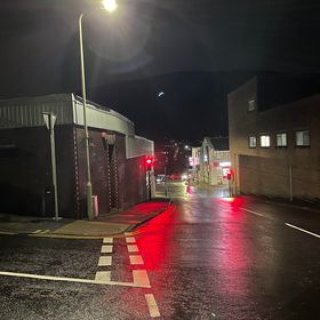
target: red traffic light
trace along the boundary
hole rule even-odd
[[[146,157],[145,161],[145,165],[147,170],[151,170],[153,165],[153,157]]]
[[[227,173],[226,176],[227,180],[232,180],[233,178],[233,174],[234,176],[233,170],[230,168]]]

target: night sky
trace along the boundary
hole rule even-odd
[[[119,9],[112,17],[95,9],[100,5],[98,0],[2,0],[0,10],[1,60],[0,87],[0,97],[30,96],[64,92],[75,92],[80,94],[80,77],[78,33],[78,19],[81,12],[88,12],[84,22],[88,95],[89,99],[117,110],[136,122],[136,133],[155,139],[164,136],[194,140],[206,135],[227,135],[226,93],[237,86],[257,72],[270,71],[278,72],[315,73],[320,71],[320,1],[274,0],[136,0],[118,1]],[[157,96],[163,90],[163,96]]]

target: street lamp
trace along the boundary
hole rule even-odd
[[[116,0],[103,0],[102,2],[104,9],[110,13],[114,12],[117,8],[118,6]]]
[[[87,194],[87,209],[88,219],[91,220],[94,218],[93,213],[92,192],[92,188],[90,167],[90,163],[89,140],[89,135],[87,121],[87,116],[86,93],[85,69],[84,48],[83,42],[82,21],[84,16],[83,12],[79,18],[79,25],[80,47],[81,73],[82,96],[83,108],[83,117],[85,133],[85,140],[86,158],[87,184],[86,188]],[[104,9],[110,13],[114,12],[117,8],[116,0],[103,0],[102,3]]]

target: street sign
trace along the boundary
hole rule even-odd
[[[43,115],[44,121],[48,130],[50,130],[54,128],[57,116],[52,113],[48,112],[44,112],[42,113]]]

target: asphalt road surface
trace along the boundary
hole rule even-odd
[[[176,207],[152,220],[132,233],[118,238],[106,238],[102,240],[70,240],[8,235],[0,235],[0,319],[30,320],[55,319],[99,320],[110,319],[222,319],[226,320],[239,319],[249,320],[260,319],[320,319],[320,212],[318,211],[243,197],[235,199],[228,198],[227,190],[193,187],[177,182],[168,186]]]

